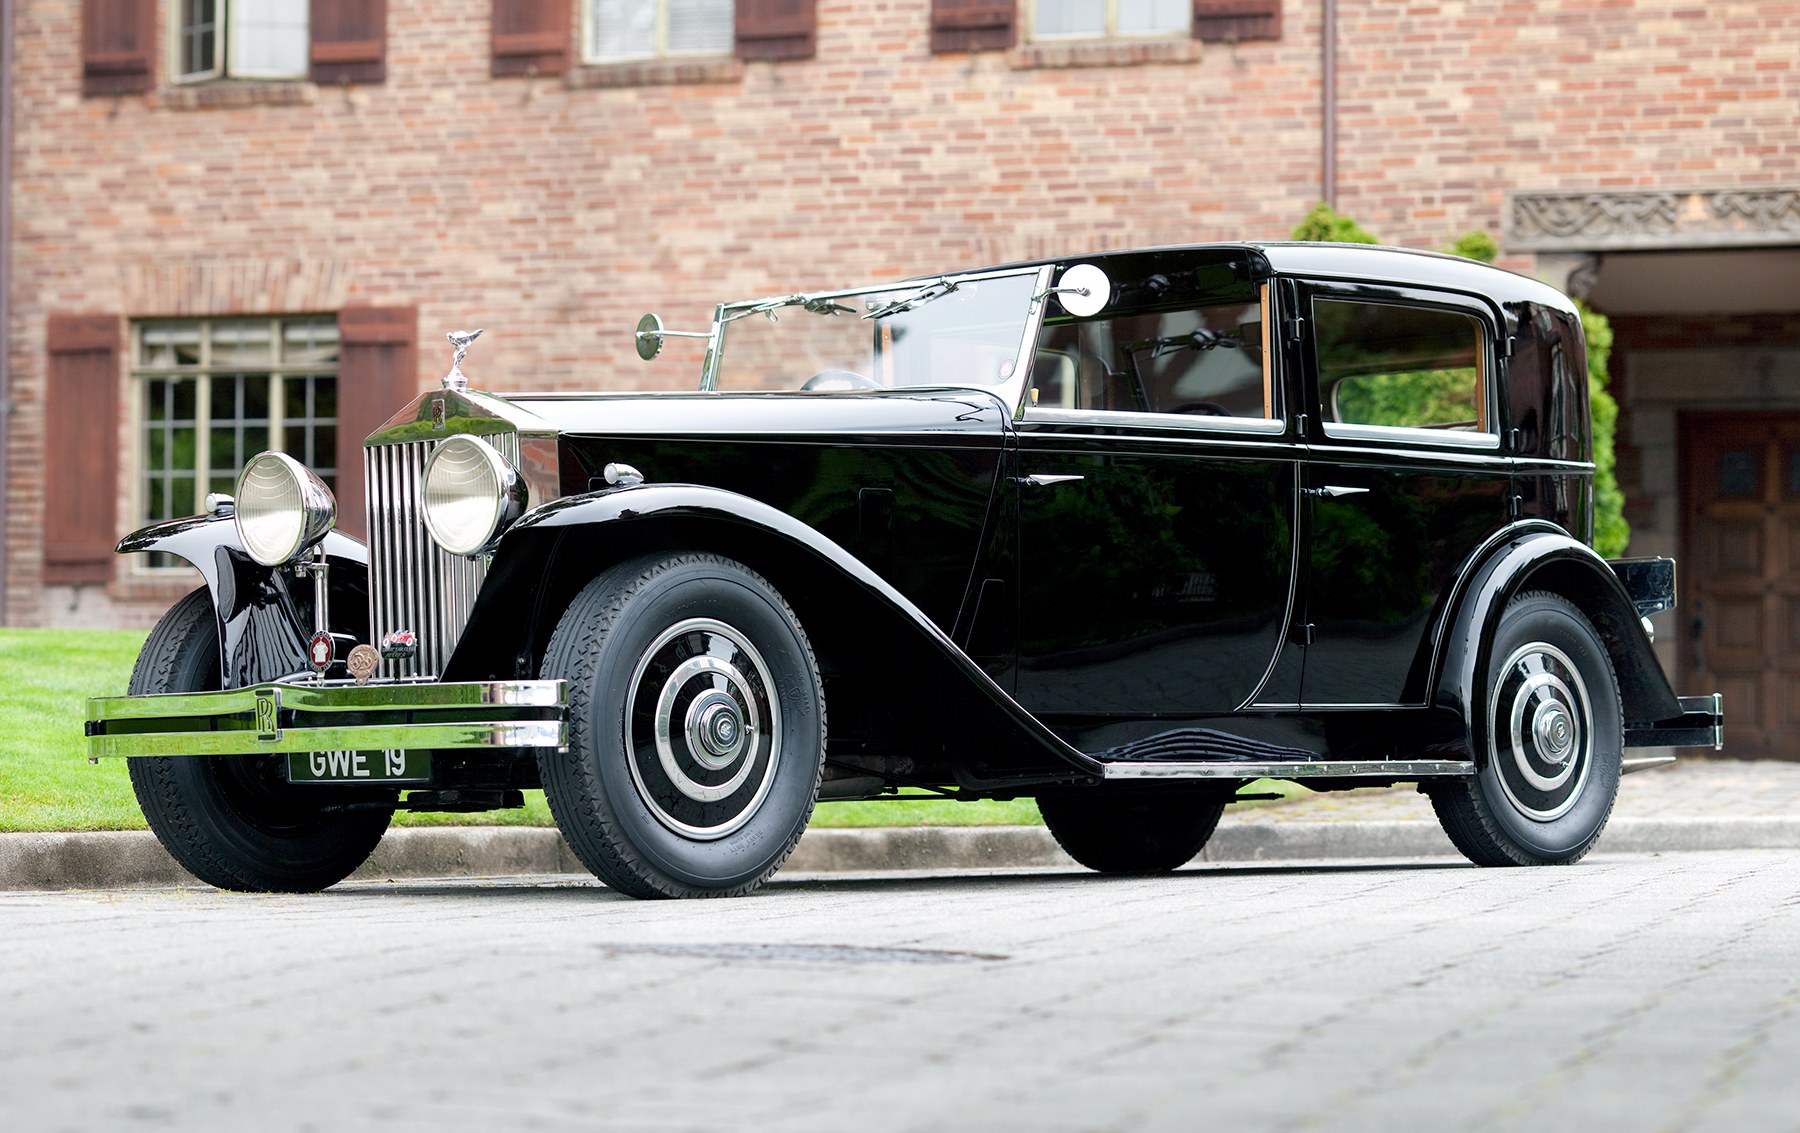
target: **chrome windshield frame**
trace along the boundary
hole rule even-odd
[[[823,303],[861,296],[913,289],[922,290],[947,283],[955,285],[1007,278],[1037,278],[1029,303],[1025,309],[1021,339],[1013,360],[1013,373],[1004,381],[992,386],[975,387],[994,394],[1010,407],[1018,404],[1030,377],[1027,362],[1041,322],[1046,298],[1045,293],[1054,265],[1044,264],[919,278],[841,289],[789,294],[718,304],[706,343],[706,352],[699,388],[703,392],[718,392],[726,327],[739,319],[761,313],[773,313],[811,303]]]

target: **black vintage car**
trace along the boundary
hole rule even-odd
[[[650,359],[672,338],[704,340],[699,389],[684,393],[493,396],[465,388],[460,367],[366,440],[367,545],[334,530],[334,500],[316,476],[284,454],[259,455],[209,514],[143,529],[118,548],[185,558],[206,578],[149,636],[126,697],[90,701],[89,755],[124,757],[152,830],[188,870],[226,889],[314,890],[346,877],[370,852],[396,809],[469,811],[521,805],[521,790],[541,786],[572,849],[605,883],[637,897],[743,894],[770,877],[794,847],[817,801],[874,797],[910,788],[961,799],[1036,797],[1050,830],[1075,859],[1100,871],[1167,871],[1194,857],[1237,792],[1256,778],[1292,779],[1323,790],[1417,781],[1461,852],[1485,865],[1572,863],[1590,849],[1609,816],[1628,748],[1719,743],[1719,697],[1676,697],[1652,653],[1648,616],[1673,604],[1670,560],[1604,561],[1590,549],[1593,485],[1583,331],[1569,300],[1541,283],[1451,256],[1345,245],[1223,244],[1120,252],[719,305],[709,330],[680,335],[646,315],[636,345]]]

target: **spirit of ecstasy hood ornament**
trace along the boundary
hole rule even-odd
[[[462,390],[467,388],[467,379],[459,367],[467,354],[468,348],[483,332],[480,328],[473,330],[451,331],[446,337],[455,347],[451,369],[442,382],[444,388]]]

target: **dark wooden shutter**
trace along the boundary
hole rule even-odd
[[[103,96],[146,92],[152,89],[154,78],[155,0],[82,0],[83,95]]]
[[[52,314],[48,319],[44,438],[44,583],[49,584],[103,583],[111,579],[117,538],[118,445],[121,321],[117,316]]]
[[[736,0],[736,55],[743,60],[787,60],[813,57],[816,52],[816,0]]]
[[[932,53],[951,53],[1010,49],[1014,42],[1017,13],[1017,0],[932,0],[930,45]]]
[[[492,11],[492,75],[497,77],[564,73],[569,65],[571,0],[494,0]]]
[[[417,366],[417,308],[346,307],[338,313],[340,348],[337,403],[338,413],[335,492],[339,510],[338,527],[361,538],[366,532],[362,441],[414,398],[418,391]]]
[[[319,84],[382,83],[385,79],[386,0],[310,0],[310,79]]]
[[[1193,29],[1195,38],[1206,41],[1225,42],[1281,38],[1281,0],[1194,0],[1194,14]]]

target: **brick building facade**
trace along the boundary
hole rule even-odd
[[[1622,473],[1640,553],[1682,553],[1695,566],[1753,554],[1766,614],[1789,570],[1771,559],[1787,497],[1772,487],[1755,532],[1683,487],[1682,461],[1751,461],[1701,418],[1740,419],[1767,433],[1767,473],[1787,476],[1789,416],[1800,408],[1800,7],[1771,0],[1444,0],[1438,3],[1190,0],[1170,5],[1115,0],[737,0],[735,34],[702,27],[703,53],[632,59],[604,34],[619,11],[669,15],[671,0],[263,0],[194,5],[173,0],[14,0],[9,80],[12,103],[3,616],[5,624],[147,623],[192,582],[185,573],[107,554],[109,539],[152,516],[190,512],[207,485],[182,477],[193,457],[186,367],[207,366],[212,468],[271,434],[323,464],[449,363],[443,333],[466,324],[488,328],[466,368],[486,388],[633,388],[691,382],[693,369],[639,363],[628,330],[645,309],[677,326],[702,324],[716,300],[1104,247],[1236,238],[1279,239],[1323,195],[1391,243],[1434,248],[1475,227],[1496,233],[1505,265],[1587,294],[1616,320]],[[1800,618],[1767,657],[1800,673]],[[293,18],[257,56],[250,17]],[[1091,9],[1116,35],[1058,36]],[[1752,633],[1744,596],[1703,595],[1736,610],[1733,632]],[[1674,668],[1690,665],[1685,631],[1662,646]],[[200,8],[218,25],[214,41],[195,38]],[[1141,15],[1162,34],[1122,34]]]

